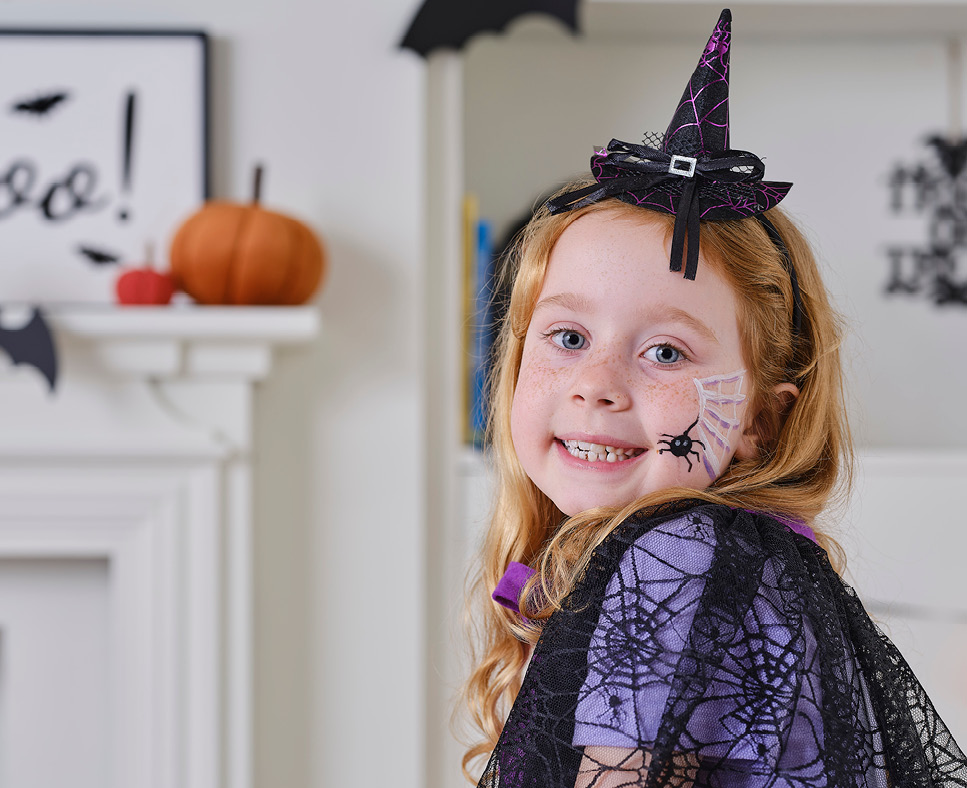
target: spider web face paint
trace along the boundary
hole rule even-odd
[[[723,375],[694,380],[700,399],[700,406],[697,429],[705,448],[701,459],[711,479],[716,479],[727,462],[735,452],[737,435],[742,426],[743,404],[746,399],[743,389],[745,369]]]

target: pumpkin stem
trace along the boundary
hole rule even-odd
[[[257,205],[260,201],[263,173],[263,165],[257,163],[254,173],[253,196],[253,203]]]

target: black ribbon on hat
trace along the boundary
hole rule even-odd
[[[682,271],[686,236],[688,240],[684,274],[685,279],[694,280],[697,273],[701,211],[701,192],[703,186],[713,187],[731,183],[753,183],[762,181],[765,170],[763,161],[751,152],[735,150],[707,153],[698,158],[673,154],[645,145],[613,140],[608,144],[606,157],[599,155],[592,160],[592,170],[600,169],[603,175],[596,175],[596,184],[558,196],[546,202],[550,213],[554,214],[588,205],[609,197],[617,197],[631,203],[626,197],[667,185],[670,198],[678,192],[678,203],[672,212],[676,216],[671,250],[670,271]]]

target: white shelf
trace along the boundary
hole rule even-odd
[[[136,338],[157,338],[202,340],[229,339],[238,341],[257,340],[281,344],[301,343],[313,339],[319,333],[320,321],[318,308],[311,306],[289,307],[247,307],[182,305],[178,306],[96,306],[44,307],[43,311],[49,318],[53,328],[83,339]]]
[[[112,376],[165,378],[240,378],[254,381],[264,379],[270,371],[273,351],[275,347],[308,343],[320,334],[320,316],[317,307],[215,307],[182,305],[178,306],[55,306],[43,308],[58,345],[71,351],[60,355],[66,365],[81,355],[91,367]]]

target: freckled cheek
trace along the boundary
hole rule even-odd
[[[511,438],[518,455],[527,468],[527,460],[547,449],[545,443],[551,431],[552,418],[566,384],[567,377],[566,370],[550,365],[540,357],[536,358],[525,350],[515,389],[511,413]]]
[[[690,377],[681,379],[655,381],[639,387],[638,398],[650,426],[662,432],[681,431],[693,421],[698,414],[699,408],[699,397],[694,383]]]
[[[519,381],[512,405],[510,417],[511,441],[518,458],[525,472],[532,477],[538,470],[540,461],[546,450],[550,433],[551,409],[547,404],[547,398],[535,394],[534,389],[524,381]]]
[[[567,370],[560,367],[552,366],[541,360],[530,357],[525,353],[518,376],[515,398],[539,400],[556,392],[567,379]]]
[[[511,417],[511,433],[515,445],[527,435],[533,432],[535,425],[541,414],[546,397],[546,382],[540,374],[535,374],[535,370],[531,367],[522,367],[519,374],[512,404]]]

